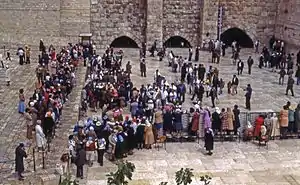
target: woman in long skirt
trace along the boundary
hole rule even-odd
[[[30,111],[30,109],[28,108],[26,108],[25,113],[24,115],[26,120],[27,126],[27,139],[32,139],[33,137],[32,133],[33,129],[32,118]]]
[[[25,90],[21,89],[19,91],[19,101],[18,112],[22,114],[26,113],[25,112],[25,100],[24,91]]]
[[[212,155],[212,152],[214,144],[214,137],[212,129],[208,128],[207,130],[206,128],[205,137],[205,147],[208,155]]]

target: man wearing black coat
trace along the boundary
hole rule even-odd
[[[293,87],[294,83],[294,78],[293,80],[292,76],[289,76],[286,90],[286,95],[288,95],[288,91],[290,90],[292,94],[293,97],[294,95]]]
[[[23,159],[28,157],[27,156],[27,155],[24,148],[24,144],[22,143],[21,142],[17,148],[16,147],[15,154],[15,169],[18,175],[19,180],[24,180],[24,176],[22,176],[22,174],[24,171],[24,163]]]
[[[251,75],[251,72],[252,66],[254,62],[251,56],[250,55],[247,61],[248,67],[248,74]]]
[[[77,167],[77,170],[76,177],[83,179],[83,167],[86,163],[86,151],[84,149],[83,144],[80,144],[80,145],[78,149],[76,158],[75,163]]]

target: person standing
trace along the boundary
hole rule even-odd
[[[259,53],[259,48],[260,42],[261,41],[257,40],[254,45],[255,49],[255,53]]]
[[[11,60],[10,50],[7,50],[6,55],[6,60],[12,61]]]
[[[45,135],[41,126],[41,120],[37,120],[35,128],[36,140],[36,144],[38,148],[38,151],[43,151],[45,147],[45,142],[46,140]]]
[[[26,108],[25,111],[24,118],[25,116],[27,127],[27,131],[26,135],[27,139],[31,140],[33,138],[32,134],[33,128],[32,121],[32,117],[30,112],[30,108]]]
[[[247,61],[248,67],[248,74],[251,75],[251,72],[252,66],[254,62],[251,56],[250,55]]]
[[[284,76],[287,74],[284,68],[282,67],[279,73],[280,77],[279,75],[279,85],[283,85],[284,81]]]
[[[241,61],[243,60],[239,60],[237,64],[237,69],[238,75],[242,75],[243,70],[244,66],[244,62]]]
[[[197,45],[195,52],[195,61],[198,62],[199,60],[199,47]]]
[[[16,147],[15,154],[15,169],[17,173],[19,181],[20,180],[24,180],[24,176],[22,176],[22,174],[24,171],[24,158],[27,158],[27,156],[24,146],[23,142],[22,144],[21,142],[17,148]]]
[[[152,143],[153,145],[155,141],[153,132],[152,125],[147,119],[146,121],[146,125],[144,129],[145,146],[146,149],[151,149]]]
[[[23,48],[19,48],[17,52],[17,54],[19,57],[19,64],[22,65],[23,65],[24,61],[24,49]]]
[[[31,48],[29,46],[25,46],[25,64],[30,64],[30,60]]]
[[[217,91],[215,87],[212,87],[210,90],[209,96],[211,97],[212,107],[213,108],[215,108],[215,99],[219,98],[217,96]]]
[[[193,51],[191,47],[189,49],[189,54],[188,61],[190,62],[192,59]]]
[[[207,154],[207,155],[211,155],[213,154],[212,152],[214,144],[214,137],[213,130],[211,128],[207,128],[209,129],[206,129],[205,136],[205,147],[208,153]]]
[[[140,69],[141,75],[142,77],[146,77],[146,62],[144,58],[142,58],[140,64]]]
[[[8,65],[6,65],[6,69],[5,74],[7,84],[5,85],[10,86],[10,82],[11,70]]]
[[[237,94],[237,88],[239,84],[239,80],[236,75],[233,75],[232,82],[231,83],[232,87],[232,91],[230,92],[234,95],[235,94]]]
[[[246,95],[245,93],[246,101],[246,109],[251,110],[251,107],[250,102],[252,93],[252,89],[250,84],[248,84],[246,90]]]
[[[5,64],[4,66],[3,57],[1,53],[0,56],[0,60],[1,66],[4,70],[5,68]]]
[[[103,158],[105,150],[106,142],[106,140],[104,138],[100,137],[97,141],[97,155],[98,159],[97,162],[101,165],[99,166],[103,166]]]
[[[76,176],[77,178],[81,177],[79,178],[83,179],[83,166],[85,165],[86,161],[86,153],[84,149],[83,144],[80,144],[79,147],[79,149],[78,149],[76,158],[75,163],[77,167],[77,171]]]
[[[24,91],[25,90],[21,89],[19,91],[19,102],[18,111],[20,114],[24,114],[25,110],[25,100]]]
[[[284,95],[288,95],[288,91],[290,90],[293,97],[294,95],[293,87],[294,83],[294,80],[291,75],[290,75],[288,79],[286,91],[286,94]]]

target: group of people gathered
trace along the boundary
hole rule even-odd
[[[26,97],[23,89],[19,89],[19,100],[18,113],[23,114],[27,122],[27,139],[35,141],[38,151],[45,151],[47,142],[51,142],[51,140],[55,135],[55,130],[60,124],[60,119],[63,112],[63,104],[68,101],[69,95],[75,85],[75,74],[78,62],[81,60],[83,47],[78,44],[74,45],[70,44],[57,53],[56,52],[54,47],[50,46],[48,51],[46,51],[46,47],[41,39],[40,46],[40,55],[37,68],[36,69],[36,75],[37,79],[36,88],[30,97]],[[16,149],[16,168],[20,180],[23,180],[22,172],[24,171],[23,158],[26,154],[22,148],[24,148],[24,143]]]

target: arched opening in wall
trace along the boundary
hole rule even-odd
[[[171,37],[167,40],[164,42],[164,46],[168,48],[187,48],[191,47],[191,45],[185,38],[178,36],[173,36]]]
[[[238,28],[230,28],[221,34],[221,41],[227,45],[227,46],[231,46],[232,42],[235,41],[243,48],[253,48],[254,44],[251,38],[242,30]]]
[[[110,45],[111,47],[118,48],[139,48],[137,43],[132,39],[126,36],[122,36],[120,37],[119,37],[113,40],[113,41]]]

